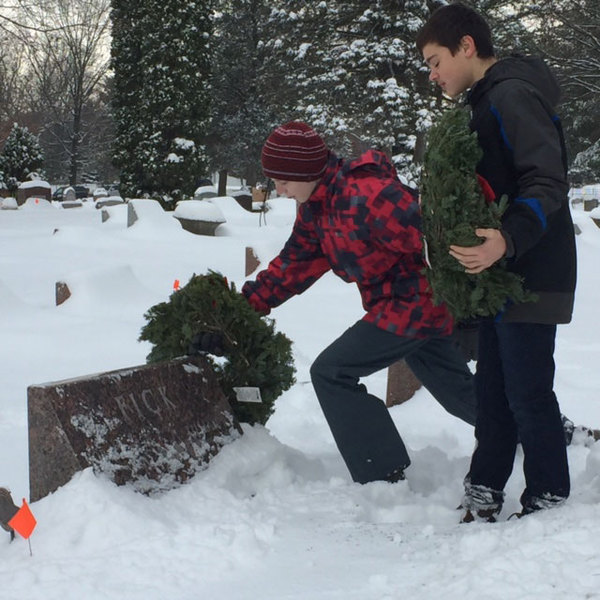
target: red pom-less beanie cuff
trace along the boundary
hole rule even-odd
[[[326,169],[328,157],[328,149],[321,137],[308,125],[302,122],[290,122],[276,128],[267,139],[262,150],[261,160],[264,174],[269,178],[290,181],[314,181],[320,179]]]

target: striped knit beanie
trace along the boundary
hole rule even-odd
[[[263,146],[261,160],[264,173],[268,178],[290,181],[314,181],[320,179],[326,168],[328,157],[328,150],[323,140],[311,127],[302,122],[290,122],[276,128],[270,135]]]

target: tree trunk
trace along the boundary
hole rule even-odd
[[[414,149],[413,154],[413,162],[416,164],[421,164],[423,163],[426,146],[426,136],[425,132],[416,132],[416,136]]]
[[[219,171],[218,190],[218,196],[227,196],[227,170],[224,169]]]
[[[77,184],[79,164],[79,160],[81,128],[81,112],[80,108],[74,111],[73,122],[73,129],[71,141],[70,158],[70,171],[69,182],[72,187]]]

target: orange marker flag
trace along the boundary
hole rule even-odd
[[[177,279],[175,279],[173,285],[173,289],[176,291],[180,289],[180,281]]]
[[[23,538],[28,539],[31,535],[36,526],[37,522],[32,513],[24,497],[23,499],[23,503],[21,507],[8,522],[8,525],[15,531],[20,534]]]

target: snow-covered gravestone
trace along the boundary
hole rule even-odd
[[[153,199],[130,199],[127,204],[127,228],[137,224],[157,226],[164,230],[169,228],[181,230],[181,226],[172,217],[173,212],[166,212],[158,201]]]
[[[51,187],[49,183],[43,180],[37,179],[24,182],[19,185],[16,196],[17,202],[19,206],[24,204],[28,198],[37,198],[49,201],[51,201]]]
[[[95,201],[95,205],[96,209],[103,209],[107,207],[126,204],[125,203],[121,196],[106,196]]]
[[[3,210],[14,210],[18,209],[18,204],[15,197],[0,197],[0,209]]]
[[[76,196],[76,192],[74,188],[70,186],[63,191],[63,202],[65,202],[69,203],[74,202],[77,200]]]
[[[177,203],[173,216],[179,221],[185,230],[198,235],[215,235],[216,228],[221,224],[227,222],[220,208],[214,204],[209,200],[185,200]]]
[[[193,195],[195,200],[201,200],[218,196],[217,190],[214,185],[210,185],[206,184],[208,185],[203,185],[198,187],[195,191]]]
[[[145,365],[63,381],[29,386],[28,395],[30,500],[35,502],[68,482],[74,474],[88,467],[107,476],[118,485],[128,484],[137,491],[148,494],[167,490],[187,481],[198,471],[204,469],[221,447],[241,434],[241,428],[221,390],[211,365],[200,355],[157,364]]]
[[[600,207],[597,207],[590,211],[590,217],[599,228],[600,226]]]
[[[128,204],[127,227],[131,227],[142,218],[155,221],[162,218],[164,212],[158,201],[151,199],[131,199]]]
[[[101,198],[105,198],[108,197],[108,193],[106,189],[102,187],[97,187],[99,188],[94,189],[93,193],[92,193],[94,201],[96,201]]]

